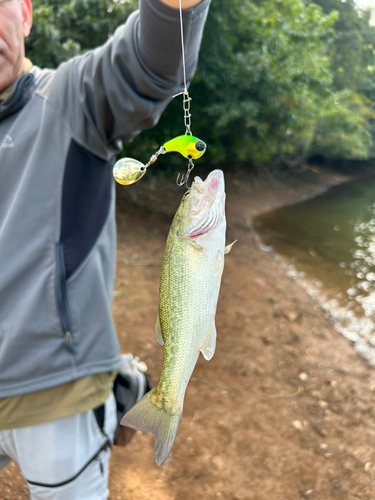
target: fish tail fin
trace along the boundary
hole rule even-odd
[[[172,415],[168,413],[163,409],[158,407],[153,404],[151,399],[155,389],[152,389],[121,419],[121,424],[141,431],[153,433],[155,438],[155,460],[160,467],[168,457],[174,443],[181,418],[182,412],[182,403],[178,412]]]

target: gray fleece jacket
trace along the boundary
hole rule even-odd
[[[158,0],[140,0],[140,7],[104,46],[67,62],[54,71],[34,68],[17,81],[10,95],[0,106],[0,398],[26,393],[51,387],[85,376],[118,368],[121,363],[118,343],[111,315],[111,307],[115,268],[116,236],[114,213],[115,192],[112,170],[116,155],[122,150],[122,141],[130,141],[141,131],[154,125],[173,95],[183,90],[179,13]],[[203,0],[199,5],[183,12],[186,54],[187,77],[190,81],[195,70],[203,28],[210,0]]]

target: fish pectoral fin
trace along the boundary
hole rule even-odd
[[[226,246],[225,245],[224,253],[225,255],[229,253],[231,250],[233,246],[237,241],[236,239],[234,242]]]
[[[224,267],[224,258],[221,251],[220,250],[217,254],[215,261],[213,271],[213,275],[219,280],[219,284],[220,282]]]
[[[204,343],[200,349],[203,355],[206,360],[210,360],[213,356],[215,351],[216,345],[216,339],[217,335],[216,331],[215,322],[213,321],[207,335],[205,340]]]
[[[157,342],[161,345],[164,345],[164,341],[163,339],[161,327],[160,320],[160,314],[158,313],[155,329],[156,338]]]
[[[196,242],[196,241],[189,239],[188,238],[188,243],[194,248],[199,251],[202,251],[203,250],[203,246]]]
[[[190,237],[178,237],[180,240],[181,241],[190,245],[195,249],[199,251],[201,251],[203,250],[203,246],[198,243],[194,240],[189,238]]]

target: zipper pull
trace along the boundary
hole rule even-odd
[[[65,334],[65,344],[67,347],[71,347],[72,345],[72,337],[70,332],[68,330]]]
[[[73,354],[76,354],[76,350],[74,348],[72,344],[72,336],[70,332],[68,331],[66,331],[64,337],[65,338],[64,342],[64,346],[67,350]]]

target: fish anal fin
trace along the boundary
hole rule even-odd
[[[164,345],[164,341],[163,339],[161,327],[160,320],[160,314],[158,313],[157,319],[155,327],[156,340],[160,345]]]
[[[204,343],[200,349],[203,355],[206,360],[210,360],[213,356],[215,351],[216,345],[216,336],[217,336],[215,324],[214,320],[213,320],[205,340]]]
[[[225,255],[229,253],[231,250],[233,246],[237,241],[236,239],[234,242],[226,246],[225,245],[224,253]]]

